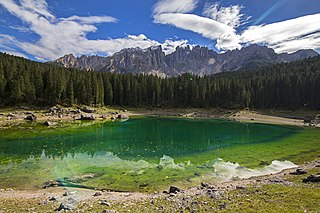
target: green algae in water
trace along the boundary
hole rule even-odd
[[[307,129],[294,127],[236,122],[225,120],[198,120],[167,118],[138,118],[122,122],[108,122],[83,129],[71,128],[62,130],[35,130],[31,132],[24,130],[11,130],[10,134],[4,135],[5,131],[0,132],[0,187],[32,188],[39,187],[46,181],[52,179],[62,179],[74,182],[80,185],[114,190],[135,191],[151,191],[160,189],[174,183],[179,183],[183,185],[192,185],[204,178],[213,181],[221,181],[239,177],[246,177],[276,172],[289,167],[294,167],[294,163],[301,163],[317,156],[320,149],[320,132],[316,129]]]

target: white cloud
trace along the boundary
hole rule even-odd
[[[9,50],[6,51],[4,52],[10,55],[18,56],[19,57],[27,58],[29,57],[24,54],[19,52],[11,51],[7,51]]]
[[[182,5],[180,9],[177,1],[161,0],[156,4],[154,11],[154,23],[171,25],[181,29],[188,30],[199,34],[209,39],[216,41],[216,48],[222,50],[227,50],[240,49],[245,44],[257,43],[266,45],[275,49],[277,53],[286,52],[293,52],[302,49],[320,49],[319,41],[320,27],[320,14],[309,15],[297,18],[275,23],[257,26],[252,26],[246,29],[241,33],[237,32],[236,28],[246,23],[251,17],[241,13],[243,7],[239,5],[233,5],[226,7],[221,6],[217,3],[205,5],[203,12],[204,17],[194,14],[188,13],[194,10],[196,4],[191,3],[195,1],[188,1],[188,7]]]
[[[0,49],[5,50],[2,52],[6,52],[8,54],[17,56],[26,58],[28,57],[24,54],[20,52],[16,51],[17,47],[18,47],[17,45],[19,42],[13,37],[8,35],[0,34]]]
[[[155,5],[154,10],[154,14],[171,13],[185,13],[193,11],[196,7],[198,2],[198,0],[160,0]]]
[[[171,13],[164,13],[166,14],[162,14],[155,16],[155,19],[156,23],[167,24],[169,24],[182,29],[186,30],[190,30],[194,32],[198,33],[207,38],[214,39],[218,39],[221,35],[226,34],[235,33],[235,30],[231,27],[211,19],[206,18],[198,16],[198,15],[191,14]]]
[[[314,14],[300,17],[280,22],[258,26],[254,26],[250,27],[243,32],[241,36],[241,43],[262,43],[274,48],[278,52],[292,52],[304,48],[310,48],[315,49],[320,47],[319,43],[320,21],[320,14]]]
[[[163,52],[166,54],[169,54],[175,51],[175,50],[178,46],[180,47],[184,47],[188,46],[188,45],[192,47],[193,46],[188,44],[188,40],[179,40],[175,41],[171,40],[167,39],[169,40],[164,40],[166,41],[162,44],[161,44]]]
[[[114,23],[118,20],[113,17],[107,16],[92,16],[84,17],[74,16],[70,16],[72,17],[65,18],[61,18],[61,20],[66,21],[77,21],[83,24],[87,24],[104,23]]]
[[[221,49],[233,49],[240,48],[238,36],[236,34],[236,30],[232,27],[209,18],[203,17],[193,14],[171,13],[163,13],[165,14],[155,15],[154,17],[156,23],[167,24],[186,30],[190,30],[203,36],[210,39],[219,41],[218,48]]]
[[[279,44],[272,45],[271,43],[271,47],[276,50],[275,51],[279,53],[286,52],[291,53],[301,49],[315,49],[317,52],[317,48],[320,48],[320,33],[317,33],[310,35],[302,37],[303,38],[294,39],[278,43]]]
[[[231,33],[229,34],[222,34],[217,40],[216,48],[222,50],[228,50],[241,49],[242,46],[241,45],[239,41],[240,41],[240,36],[235,33]]]
[[[217,4],[211,5],[207,5],[203,13],[211,18],[204,17],[194,14],[187,14],[195,9],[197,5],[197,1],[193,0],[184,1],[174,0],[161,0],[154,6],[154,21],[155,23],[172,25],[178,28],[191,31],[199,34],[209,39],[213,40],[217,40],[217,45],[215,46],[219,49],[231,49],[241,48],[239,37],[236,33],[235,26],[239,26],[243,21],[244,16],[240,14],[241,6],[235,6],[228,8],[223,7],[219,8]]]
[[[46,1],[44,0],[20,0],[21,6],[22,6],[26,9],[27,9],[32,12],[37,13],[47,18],[54,19],[55,17],[48,11],[47,6],[48,6]]]
[[[13,52],[18,48],[20,43],[13,37],[8,35],[2,34],[0,34],[0,48],[7,52]]]
[[[188,41],[184,40],[173,41],[167,40],[162,44],[157,41],[149,39],[144,35],[129,35],[123,38],[91,40],[87,38],[87,34],[96,32],[98,29],[95,24],[104,23],[113,23],[118,22],[116,18],[109,16],[92,16],[84,17],[75,15],[70,17],[62,18],[57,18],[54,14],[49,11],[46,0],[4,0],[0,0],[0,4],[12,14],[22,20],[24,26],[12,27],[18,30],[25,31],[38,35],[39,39],[32,42],[21,41],[11,36],[0,34],[0,49],[14,53],[21,52],[25,52],[40,60],[53,60],[65,54],[72,53],[76,55],[109,54],[119,51],[124,48],[136,47],[145,48],[156,45],[161,45],[166,54],[171,53],[178,46],[182,46],[186,45]],[[240,25],[247,20],[246,16],[240,13],[242,7],[237,5],[226,7],[219,7],[216,3],[210,6],[206,6],[203,13],[207,17],[203,17],[195,14],[189,14],[197,8],[197,0],[161,0],[154,6],[154,22],[174,26],[186,30],[192,31],[217,42],[216,47],[221,50],[229,50],[241,48],[241,44],[261,43],[273,48],[278,52],[292,52],[301,49],[305,49],[309,48],[316,49],[320,48],[319,38],[320,30],[320,14],[309,15],[276,23],[249,27],[239,34],[236,29]]]
[[[109,39],[91,40],[86,37],[88,33],[91,33],[97,31],[97,27],[93,24],[104,23],[112,23],[117,22],[117,19],[109,16],[91,16],[87,17],[73,16],[66,18],[56,18],[53,14],[48,11],[46,0],[20,0],[20,4],[19,4],[12,0],[0,0],[0,4],[5,8],[13,15],[21,19],[26,24],[29,31],[38,35],[40,39],[34,42],[26,42],[20,41],[11,36],[5,35],[0,35],[0,48],[5,51],[16,52],[24,51],[32,55],[39,60],[54,60],[66,54],[72,53],[76,55],[108,54],[112,54],[125,48],[136,47],[145,48],[156,45],[161,45],[159,42],[149,39],[143,34],[137,36],[133,35],[129,35],[123,38]],[[172,51],[169,46],[165,43],[166,51]]]
[[[275,43],[280,42],[284,40],[305,35],[316,32],[320,30],[320,14],[316,14],[314,15],[310,15],[284,21],[265,25],[255,26],[250,27],[242,33],[242,42],[251,42],[260,43],[264,42],[271,43]]]
[[[246,18],[244,14],[241,13],[242,6],[238,5],[232,5],[228,7],[223,7],[218,4],[220,3],[215,3],[211,5],[206,5],[202,14],[212,19],[230,26],[234,28],[236,28],[244,24],[250,17]]]

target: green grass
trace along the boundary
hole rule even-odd
[[[224,212],[265,213],[316,212],[320,212],[320,184],[314,183],[302,183],[303,178],[311,174],[319,172],[320,168],[315,168],[308,171],[308,174],[298,176],[288,175],[284,178],[288,181],[292,181],[290,185],[274,184],[268,184],[264,185],[258,184],[249,185],[244,189],[231,190],[214,197],[212,197],[205,192],[200,195],[190,195],[181,193],[176,197],[171,197],[165,195],[155,198],[150,197],[146,199],[141,199],[133,201],[129,199],[120,200],[116,202],[111,202],[111,207],[103,206],[99,204],[99,200],[91,200],[79,203],[78,209],[87,212],[101,212],[104,210],[116,210],[119,212]],[[59,202],[49,202],[45,205],[41,204],[45,198],[22,199],[0,198],[0,212],[26,212],[30,211],[43,212],[51,212],[59,206]]]

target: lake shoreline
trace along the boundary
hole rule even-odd
[[[142,116],[159,117],[172,117],[198,119],[226,119],[240,122],[285,125],[305,127],[320,127],[320,122],[314,119],[317,117],[317,112],[313,111],[300,111],[296,112],[287,110],[283,111],[260,110],[256,111],[252,110],[229,110],[217,109],[195,108],[154,108],[150,109],[140,108],[129,108],[128,110],[123,108],[114,108],[98,107],[90,108],[86,106],[82,107],[64,107],[58,106],[53,108],[59,109],[55,112],[52,112],[52,108],[45,108],[35,109],[23,107],[21,108],[10,108],[0,109],[0,129],[5,129],[11,126],[18,126],[24,124],[36,123],[48,126],[63,126],[74,121],[86,120],[99,122],[112,121],[122,118]],[[36,119],[32,122],[32,117],[33,115]],[[85,109],[89,111],[85,112],[80,109]]]
[[[79,210],[100,212],[124,212],[129,209],[134,210],[141,210],[146,209],[156,211],[163,210],[171,212],[176,207],[188,210],[190,207],[182,205],[188,199],[191,204],[198,202],[196,208],[199,210],[208,208],[208,202],[199,203],[199,198],[211,199],[214,203],[212,207],[217,204],[219,209],[209,209],[216,210],[227,209],[227,205],[221,207],[221,203],[227,202],[234,193],[244,193],[251,188],[262,189],[265,187],[281,186],[282,187],[304,187],[308,192],[310,184],[306,183],[302,183],[302,179],[312,174],[320,172],[320,157],[315,160],[299,165],[299,168],[307,173],[303,175],[294,175],[289,173],[295,172],[297,168],[287,169],[275,174],[271,174],[263,176],[252,177],[247,179],[236,180],[215,184],[202,183],[197,187],[193,187],[186,189],[179,189],[181,192],[169,193],[158,192],[150,193],[129,192],[131,193],[98,191],[85,189],[73,188],[56,187],[44,189],[32,190],[0,189],[0,212],[13,211],[26,211],[31,210],[35,211],[50,212],[58,208],[63,203],[67,204],[71,201],[69,207],[74,207],[73,211]],[[320,190],[319,184],[314,184],[315,189]],[[254,199],[249,196],[260,196],[249,194],[247,200]],[[168,200],[171,206],[163,206]],[[252,208],[255,209],[254,205]]]

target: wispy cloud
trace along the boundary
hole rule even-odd
[[[199,0],[182,0],[184,1],[178,0],[161,0],[157,2],[154,7],[154,14],[171,13],[186,13],[191,12],[196,8],[198,1]]]
[[[86,37],[88,33],[96,32],[99,29],[93,24],[106,23],[116,23],[117,19],[110,16],[90,16],[86,17],[78,16],[73,16],[65,18],[58,18],[48,10],[48,6],[46,0],[20,0],[19,3],[13,0],[0,0],[0,4],[12,14],[22,20],[25,25],[24,28],[27,28],[31,32],[38,35],[41,38],[33,42],[28,42],[20,41],[11,36],[0,34],[0,46],[3,51],[21,52],[21,50],[33,56],[39,60],[53,60],[65,54],[72,53],[77,55],[106,54],[112,54],[125,48],[136,47],[145,48],[156,45],[166,45],[167,51],[172,51],[167,44],[162,44],[157,41],[149,39],[144,35],[129,35],[123,38],[91,40]]]
[[[196,1],[188,1],[189,6],[183,8],[189,8],[188,10],[176,9],[171,4],[176,1],[160,0],[156,5],[154,12],[154,22],[161,24],[167,24],[186,30],[192,31],[212,40],[217,40],[217,45],[215,46],[219,49],[235,49],[241,47],[239,43],[239,37],[236,33],[236,30],[234,28],[235,25],[240,25],[243,15],[240,14],[241,7],[239,6],[231,8],[220,8],[215,4],[211,6],[207,6],[204,13],[211,18],[199,16],[195,14],[191,14],[185,13],[191,11],[195,9],[196,5]],[[237,20],[232,20],[228,17],[231,13],[235,13],[235,15],[231,17],[237,17]],[[161,6],[161,10],[157,9],[160,4]],[[163,8],[168,8],[167,10]]]
[[[36,13],[50,19],[54,19],[55,18],[53,14],[52,14],[48,11],[47,6],[48,6],[46,1],[44,0],[20,0],[20,2],[21,6],[33,13]],[[12,0],[8,0],[10,1]]]
[[[241,43],[262,43],[272,47],[278,52],[292,52],[304,48],[308,47],[314,49],[320,47],[318,40],[320,33],[320,14],[314,14],[284,21],[265,25],[256,26],[252,26],[247,29],[242,33],[241,38]]]
[[[230,50],[243,47],[242,45],[255,43],[258,44],[263,44],[268,46],[274,48],[276,52],[293,52],[298,50],[307,48],[316,49],[320,48],[319,40],[320,30],[320,14],[309,15],[276,23],[253,26],[243,30],[242,32],[237,32],[238,28],[247,22],[250,17],[240,12],[245,7],[238,5],[232,5],[225,7],[217,3],[205,5],[202,16],[188,13],[194,10],[195,5],[189,10],[177,10],[167,11],[163,9],[159,15],[155,6],[154,17],[154,22],[157,23],[171,25],[181,29],[192,31],[212,40],[216,41],[216,48],[223,50]],[[260,22],[288,0],[282,0],[267,11],[255,23]],[[169,0],[160,0],[156,5],[161,5],[161,8],[170,8]]]
[[[116,23],[118,20],[116,18],[108,16],[92,16],[84,17],[76,16],[72,16],[67,18],[62,18],[59,20],[66,21],[75,21],[79,22],[83,24],[88,24],[105,23]]]
[[[156,18],[155,22],[158,23],[165,24],[169,24],[185,30],[190,30],[194,32],[198,33],[207,38],[214,39],[218,39],[222,34],[226,34],[235,33],[235,31],[232,27],[211,19],[192,14],[172,13],[164,13],[166,14],[161,14],[156,16]]]
[[[243,9],[243,6],[237,5],[232,5],[228,7],[224,7],[222,6],[218,3],[213,3],[215,4],[206,4],[202,14],[208,17],[221,23],[225,24],[234,28],[236,28],[246,23],[246,21],[251,17],[246,17],[245,15],[241,13],[241,9]]]
[[[320,49],[316,48],[319,47],[320,47],[320,33],[316,33],[310,35],[295,39],[293,39],[281,42],[277,44],[271,45],[271,47],[275,49],[275,51],[280,53],[283,52],[287,52],[291,53],[301,49],[314,49],[320,53]]]

